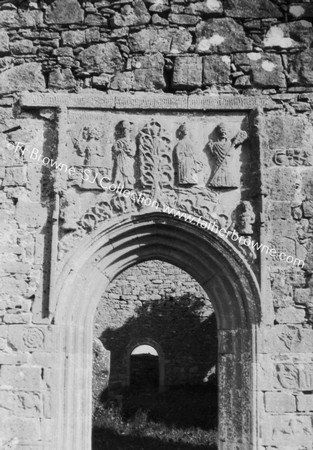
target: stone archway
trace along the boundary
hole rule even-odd
[[[93,317],[99,300],[109,283],[122,271],[135,264],[154,258],[176,265],[194,277],[208,294],[216,312],[219,346],[219,449],[256,449],[258,436],[257,423],[256,349],[257,329],[261,319],[261,300],[256,279],[245,260],[231,244],[212,233],[160,213],[146,213],[113,220],[95,231],[87,238],[82,241],[80,246],[68,256],[60,272],[55,291],[57,302],[54,322],[58,335],[58,362],[53,379],[56,440],[54,447],[60,450],[91,450],[91,402]]]

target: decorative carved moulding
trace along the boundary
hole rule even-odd
[[[81,94],[43,93],[44,94],[23,92],[20,99],[22,107],[58,107],[65,106],[69,108],[76,108],[115,109],[119,110],[136,109],[146,109],[163,110],[167,109],[180,110],[250,110],[258,107],[267,108],[274,108],[278,105],[266,96],[239,96],[222,95],[218,96],[206,95],[192,95],[154,94],[107,94],[99,92],[88,91]]]
[[[79,94],[23,93],[20,100],[22,108],[45,110],[56,107],[55,116],[58,137],[57,154],[52,156],[69,170],[54,170],[54,191],[59,197],[58,210],[55,215],[58,219],[54,234],[56,253],[59,260],[86,234],[93,232],[103,222],[121,214],[140,213],[151,208],[165,214],[171,208],[206,222],[213,222],[217,227],[259,241],[259,223],[254,213],[261,207],[256,199],[260,193],[258,122],[259,114],[262,108],[271,107],[271,100],[261,96],[252,97],[232,96],[153,94],[108,94],[89,90]],[[257,255],[245,244],[240,244],[239,249],[257,270]],[[118,188],[114,190],[109,189],[110,184]],[[143,202],[141,195],[148,199]]]

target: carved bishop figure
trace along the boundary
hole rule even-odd
[[[214,166],[209,181],[209,185],[215,187],[234,188],[238,187],[239,183],[237,172],[239,174],[239,167],[236,167],[234,161],[234,152],[235,148],[242,144],[247,137],[247,133],[244,131],[239,131],[235,137],[231,139],[230,136],[230,132],[225,123],[220,123],[216,128],[217,137],[216,141],[209,140],[208,145],[210,151],[213,158]]]
[[[132,189],[135,183],[134,172],[134,160],[136,149],[134,142],[132,142],[131,137],[132,125],[133,124],[126,120],[120,123],[117,128],[120,128],[120,137],[113,146],[113,157],[115,162],[114,173],[114,182],[123,186],[127,189]]]

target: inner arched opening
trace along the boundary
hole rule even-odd
[[[213,306],[207,294],[195,279],[178,267],[160,260],[149,260],[127,269],[111,282],[98,305],[94,322],[93,391],[93,450],[97,450],[111,444],[123,449],[140,448],[175,450],[179,448],[202,448],[193,445],[204,445],[208,448],[215,448],[218,410],[217,402],[217,329]],[[139,422],[142,426],[135,438],[130,432]],[[150,442],[143,445],[149,434]],[[113,430],[115,443],[111,443]]]

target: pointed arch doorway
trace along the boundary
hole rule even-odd
[[[54,322],[58,334],[57,349],[58,364],[53,376],[55,435],[54,448],[58,450],[91,450],[92,390],[92,360],[93,318],[101,296],[111,281],[128,267],[150,259],[159,259],[178,266],[195,278],[210,297],[216,313],[219,347],[218,353],[219,393],[219,450],[238,449],[258,449],[257,402],[257,382],[256,345],[258,326],[261,320],[261,304],[257,281],[253,273],[244,259],[230,243],[214,234],[166,215],[153,212],[115,219],[95,231],[81,242],[80,246],[68,256],[58,278],[55,293],[57,301]]]

